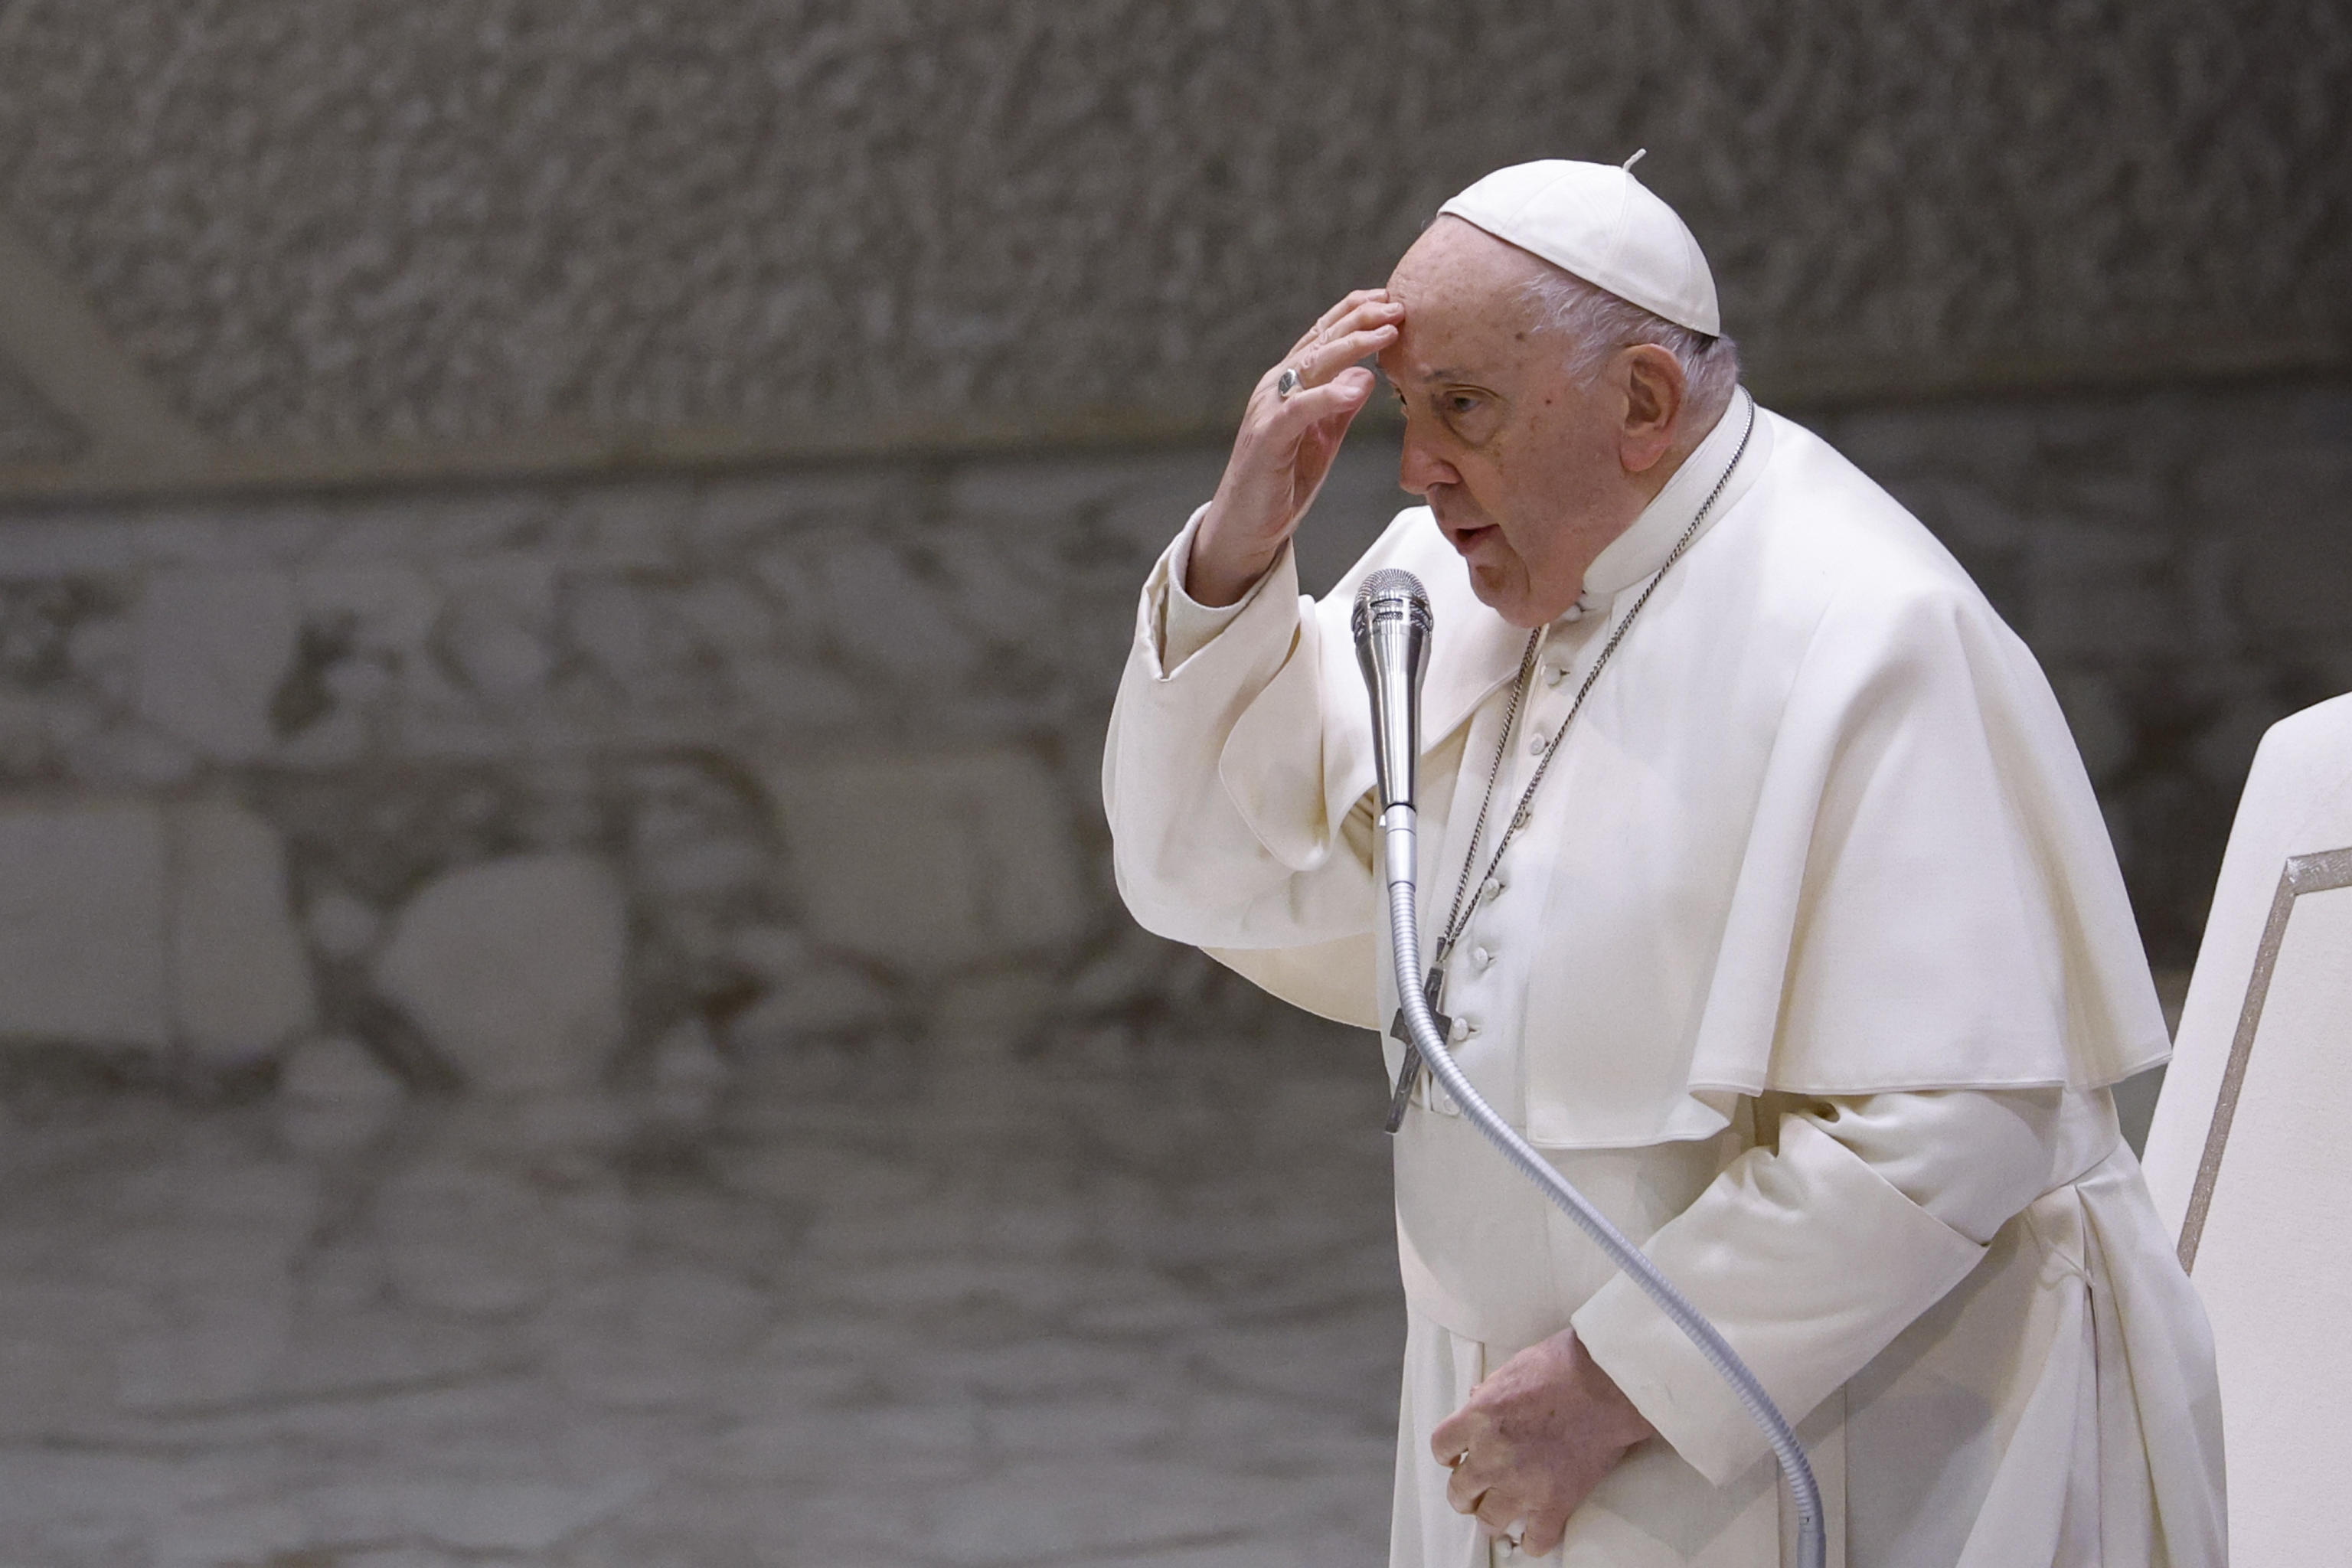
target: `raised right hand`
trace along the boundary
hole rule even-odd
[[[1356,363],[1394,342],[1404,310],[1383,289],[1352,291],[1326,312],[1254,389],[1218,490],[1195,533],[1184,586],[1191,598],[1212,608],[1234,604],[1272,566],[1320,489],[1346,431],[1378,384],[1373,374]],[[1276,386],[1286,368],[1297,368],[1300,384],[1286,399]]]

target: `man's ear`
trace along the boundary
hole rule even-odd
[[[1624,395],[1624,412],[1619,436],[1622,464],[1628,473],[1645,473],[1675,446],[1686,402],[1687,383],[1681,363],[1671,352],[1656,344],[1633,344],[1621,350],[1616,367],[1618,380]]]

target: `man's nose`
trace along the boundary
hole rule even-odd
[[[1407,493],[1424,498],[1433,488],[1452,481],[1455,477],[1452,468],[1432,450],[1428,442],[1416,435],[1409,423],[1402,443],[1400,464],[1400,486]]]

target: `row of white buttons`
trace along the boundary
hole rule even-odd
[[[1570,672],[1569,663],[1548,660],[1542,666],[1544,682],[1547,687],[1557,688],[1563,682]],[[1541,755],[1550,740],[1550,732],[1537,727],[1530,731],[1528,749],[1530,755]],[[1582,609],[1572,607],[1564,618],[1572,620],[1580,616]]]
[[[1476,1021],[1457,1016],[1449,1031],[1450,1042],[1458,1044],[1480,1032]],[[1570,672],[1568,664],[1546,661],[1542,668],[1546,686],[1555,688],[1562,683]],[[1479,890],[1480,902],[1493,902],[1506,888],[1506,881],[1499,875],[1487,877]],[[1474,948],[1469,955],[1474,965],[1480,971],[1489,969],[1496,960],[1496,952],[1483,944]],[[1530,731],[1528,750],[1531,755],[1540,755],[1549,742],[1549,732],[1538,729]],[[1563,619],[1571,622],[1580,619],[1588,607],[1580,603],[1564,613]]]
[[[1448,1030],[1449,1043],[1457,1046],[1480,1033],[1480,1025],[1474,1019],[1456,1015]],[[1505,889],[1507,882],[1499,875],[1489,875],[1478,889],[1478,902],[1492,903]],[[1546,661],[1542,668],[1546,686],[1555,688],[1562,683],[1570,672],[1568,664]],[[1493,967],[1498,954],[1484,944],[1474,947],[1469,955],[1474,967],[1482,972]],[[1549,742],[1549,732],[1539,729],[1530,731],[1529,754],[1540,755]],[[1586,607],[1579,604],[1569,610],[1563,618],[1571,622],[1581,617]]]

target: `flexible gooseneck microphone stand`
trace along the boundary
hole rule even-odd
[[[1417,912],[1415,776],[1419,735],[1419,693],[1433,623],[1424,588],[1412,574],[1389,568],[1368,576],[1355,599],[1352,631],[1371,700],[1381,811],[1379,823],[1387,882],[1392,973],[1412,1044],[1438,1083],[1503,1156],[1574,1221],[1698,1349],[1730,1388],[1770,1443],[1799,1517],[1799,1568],[1825,1568],[1825,1528],[1820,1489],[1793,1429],[1757,1378],[1721,1334],[1607,1218],[1492,1109],[1453,1060],[1417,977],[1422,957]]]

